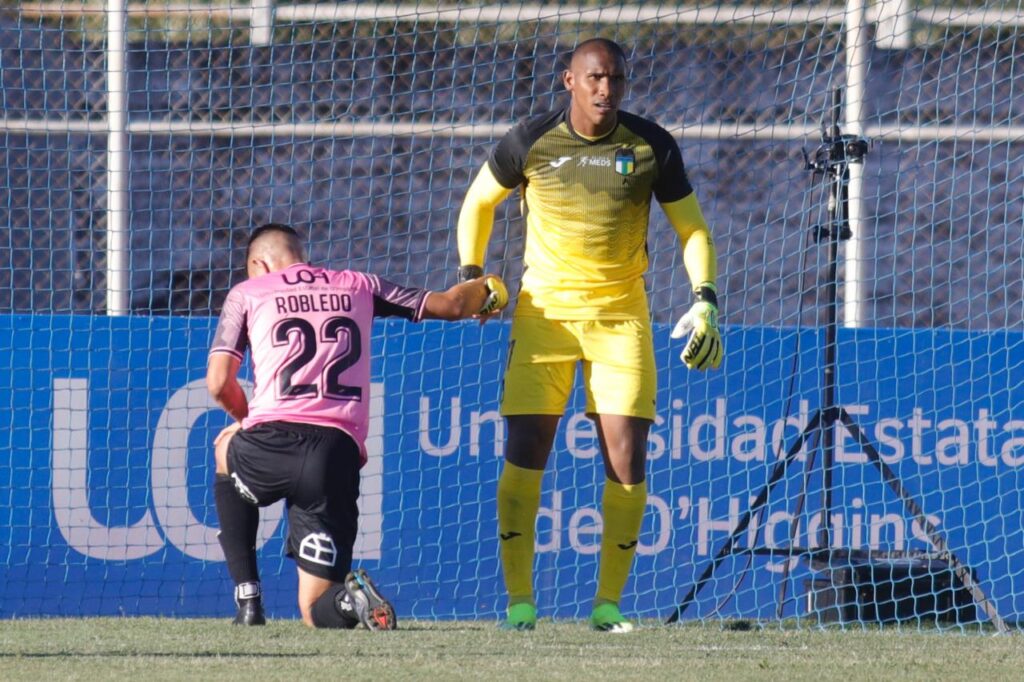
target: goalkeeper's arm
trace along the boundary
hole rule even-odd
[[[719,367],[722,359],[723,347],[717,324],[718,308],[716,280],[717,273],[716,254],[710,231],[700,209],[695,194],[691,193],[682,199],[662,205],[667,217],[683,243],[684,264],[690,279],[697,301],[676,325],[672,333],[672,338],[681,338],[689,334],[689,339],[681,355],[688,368],[702,370]]]
[[[460,261],[459,281],[465,281],[482,276],[487,244],[493,228],[495,208],[513,191],[499,184],[486,163],[472,183],[463,202],[457,225],[457,242]]]

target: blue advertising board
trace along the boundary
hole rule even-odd
[[[10,369],[0,402],[8,427],[0,466],[0,617],[108,615],[225,616],[232,612],[231,587],[216,537],[210,442],[228,420],[207,395],[204,380],[206,353],[216,321],[205,318],[50,316],[0,316],[0,355]],[[369,460],[363,472],[360,534],[354,555],[395,602],[400,618],[494,618],[505,609],[496,538],[495,498],[504,445],[504,425],[497,412],[508,324],[378,322],[375,329]],[[971,568],[1002,617],[1014,621],[1024,609],[1024,547],[1021,518],[1024,457],[1024,342],[1020,333],[843,329],[838,342],[838,398],[954,553]],[[649,441],[648,504],[635,565],[622,605],[625,612],[655,619],[668,616],[700,575],[821,404],[822,330],[729,328],[723,369],[705,374],[686,371],[665,326],[655,326],[659,368],[658,413]],[[741,550],[816,546],[825,523],[832,547],[905,551],[932,549],[925,530],[847,431],[837,428],[834,460],[826,478],[814,437],[795,457],[763,509],[736,542]],[[541,616],[586,616],[596,585],[603,475],[595,431],[577,387],[560,428],[544,482],[538,525],[536,587]],[[813,577],[806,562],[781,555],[737,553],[725,559],[683,617],[803,615],[806,580]],[[282,556],[282,507],[264,509],[258,552],[270,616],[296,618],[294,566]]]

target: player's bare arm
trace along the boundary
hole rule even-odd
[[[206,382],[209,393],[214,399],[235,421],[240,423],[248,414],[248,400],[237,379],[237,375],[240,367],[240,360],[231,354],[223,353],[214,353],[209,357],[206,378]]]
[[[498,275],[485,275],[465,282],[461,282],[442,292],[431,292],[426,299],[423,319],[438,319],[451,321],[479,317],[485,318],[497,313],[507,305],[509,296],[506,287]]]
[[[209,393],[222,408],[235,420],[221,431],[214,440],[215,467],[218,474],[228,475],[226,457],[227,447],[232,435],[241,428],[242,421],[248,414],[248,399],[237,380],[237,375],[241,361],[233,355],[225,353],[214,353],[209,356],[206,380]]]

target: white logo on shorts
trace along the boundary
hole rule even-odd
[[[232,473],[231,478],[233,479],[235,488],[239,495],[248,502],[255,505],[259,504],[258,500],[248,487],[243,483],[236,473]]]
[[[337,553],[335,545],[332,538],[328,534],[322,533],[312,533],[304,537],[300,544],[299,553],[300,557],[317,564],[327,566],[334,566],[337,558]]]

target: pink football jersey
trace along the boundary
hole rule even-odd
[[[243,428],[270,421],[298,422],[339,428],[350,434],[359,445],[364,460],[369,417],[369,396],[372,324],[374,316],[396,316],[419,322],[428,292],[424,289],[403,287],[369,274],[353,271],[335,271],[298,263],[281,271],[253,278],[232,288],[225,301],[210,353],[228,353],[242,359],[248,347],[252,357],[255,387]]]

